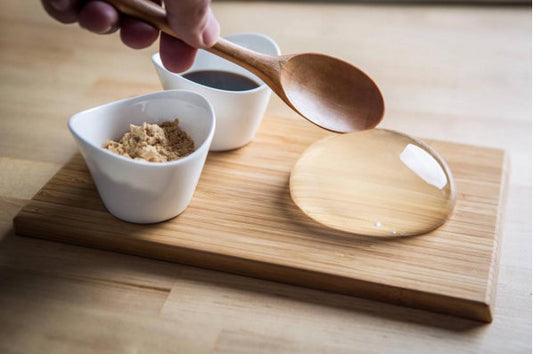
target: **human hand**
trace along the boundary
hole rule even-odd
[[[170,28],[182,39],[177,39],[161,32],[160,45],[160,54],[163,65],[169,70],[175,72],[181,72],[187,70],[193,63],[198,48],[207,48],[211,46],[217,41],[219,34],[219,25],[210,8],[210,0],[165,0],[165,6]],[[133,18],[118,12],[113,6],[104,1],[98,0],[41,0],[44,8],[50,16],[63,23],[71,23],[78,22],[80,26],[90,31],[101,34],[110,34],[120,29],[120,36],[123,43],[132,48],[139,49],[147,47],[154,43],[158,37],[159,31],[154,27],[145,22]],[[161,0],[151,0],[157,3],[161,5]]]

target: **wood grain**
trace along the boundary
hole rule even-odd
[[[167,260],[363,297],[484,321],[491,321],[499,242],[499,215],[501,210],[506,176],[504,151],[440,142],[430,143],[448,162],[457,182],[458,200],[453,214],[445,226],[421,237],[399,238],[384,240],[356,236],[326,228],[305,217],[289,198],[288,178],[291,168],[303,150],[316,139],[327,134],[301,121],[267,116],[255,141],[244,148],[232,152],[210,154],[192,203],[183,214],[167,222],[149,225],[128,224],[113,217],[104,209],[81,157],[76,155],[23,209],[14,220],[16,234],[45,238]],[[300,139],[286,139],[299,134]]]
[[[531,193],[531,7],[374,4],[315,2],[212,1],[213,10],[222,27],[222,34],[261,32],[276,40],[283,52],[325,52],[355,64],[375,78],[383,92],[388,110],[380,128],[395,129],[415,136],[506,150],[510,162],[509,195],[502,227],[501,258],[492,324],[488,325],[475,321],[344,295],[69,244],[13,235],[13,218],[21,208],[74,154],[77,148],[65,125],[70,114],[116,100],[162,89],[150,60],[158,45],[142,50],[132,50],[121,44],[118,34],[99,36],[72,25],[59,24],[46,15],[39,1],[0,1],[0,85],[1,95],[0,166],[0,353],[303,353],[307,354],[432,353],[531,353]],[[269,116],[299,117],[274,95],[268,107]],[[142,290],[153,287],[170,293],[158,315],[153,304],[161,304],[161,293]],[[287,142],[306,138],[300,135],[278,139]],[[476,211],[476,199],[468,207]]]

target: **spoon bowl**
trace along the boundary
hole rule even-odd
[[[335,132],[347,132],[365,130],[373,128],[381,121],[384,113],[384,102],[378,87],[364,72],[344,61],[322,54],[306,53],[292,56],[285,64],[281,72],[281,84],[288,103],[301,115],[317,125]]]
[[[331,131],[342,133],[370,129],[378,125],[384,115],[384,102],[381,92],[372,79],[359,69],[345,61],[322,54],[308,53],[278,56],[266,55],[252,51],[220,38],[215,45],[205,50],[224,58],[252,72],[265,82],[286,104],[302,116],[318,126]],[[106,0],[122,12],[148,22],[169,35],[179,38],[169,27],[165,9],[148,0]]]

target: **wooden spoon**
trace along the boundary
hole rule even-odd
[[[260,78],[290,107],[305,118],[317,125],[331,131],[344,133],[374,128],[382,119],[384,112],[384,102],[380,90],[370,77],[354,66],[342,60],[321,54],[308,53],[273,56],[255,52],[220,38],[216,44],[206,50],[230,61],[250,71]],[[150,23],[165,33],[178,38],[169,26],[165,10],[156,4],[147,0],[106,0],[122,12]]]

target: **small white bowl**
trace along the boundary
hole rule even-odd
[[[81,151],[104,204],[111,214],[125,221],[137,223],[153,223],[166,220],[178,215],[186,209],[191,200],[200,176],[215,130],[215,117],[213,108],[205,98],[196,93],[183,90],[172,90],[158,92],[107,104],[75,114],[69,120],[68,125]],[[195,143],[195,151],[186,157],[171,162],[155,163],[129,159],[111,152],[101,147],[108,139],[119,140],[125,132],[129,131],[130,124],[140,125],[144,122],[157,123],[173,120],[179,118],[179,126],[189,134]]]
[[[164,89],[185,89],[198,92],[208,99],[213,106],[216,113],[217,126],[211,147],[211,151],[223,151],[239,148],[247,144],[253,139],[260,125],[272,92],[266,84],[253,74],[241,67],[204,50],[199,50],[194,63],[192,67],[184,73],[178,74],[168,71],[162,64],[159,53],[153,55],[152,60]],[[202,85],[183,77],[183,75],[196,71],[204,70],[216,70],[225,71],[242,75],[258,83],[259,87],[244,91],[231,91],[218,89]],[[242,46],[264,54],[279,55],[280,50],[277,44],[267,36],[256,33],[245,33],[227,36],[226,39]]]

